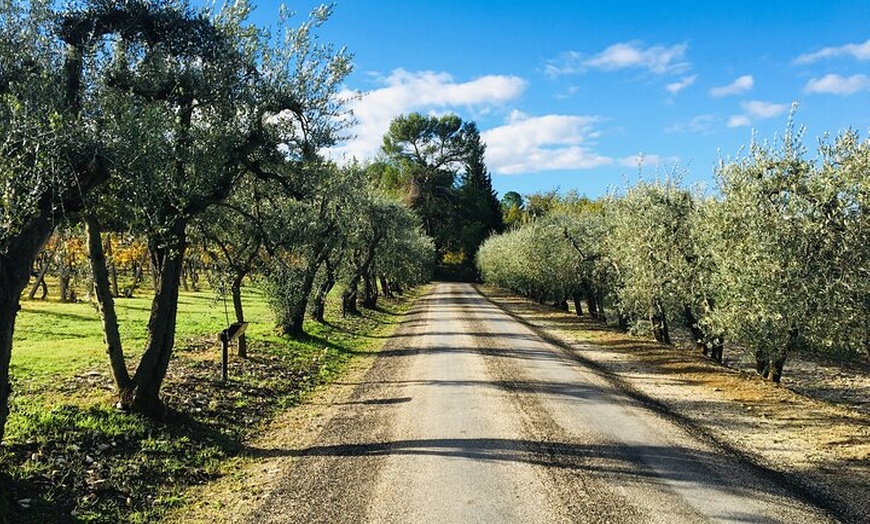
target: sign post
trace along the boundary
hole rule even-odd
[[[244,333],[248,325],[248,322],[237,322],[232,324],[226,329],[222,330],[219,334],[219,339],[221,343],[221,379],[222,383],[226,383],[228,378],[228,347],[231,342],[235,340]]]

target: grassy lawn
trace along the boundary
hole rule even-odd
[[[32,301],[24,300],[16,322],[14,350],[11,363],[13,375],[24,376],[40,380],[59,374],[67,375],[84,372],[97,367],[104,367],[107,363],[101,325],[95,305],[87,302],[64,304],[53,301]],[[224,304],[212,291],[180,292],[176,339],[182,342],[195,337],[214,336],[227,325]],[[116,307],[125,354],[135,361],[143,349],[151,304],[151,296],[116,299]],[[262,294],[254,288],[245,289],[244,303],[247,316],[252,319],[247,332],[253,337],[271,334],[275,322]]]
[[[27,403],[52,404],[58,402],[75,403],[82,406],[108,402],[113,395],[101,325],[95,304],[87,302],[63,303],[55,301],[24,300],[16,322],[11,368],[13,388],[17,393],[12,400],[13,406],[21,402]],[[212,345],[211,355],[218,363],[220,355],[217,333],[227,326],[224,303],[212,290],[180,293],[175,351],[182,352],[189,346]],[[133,372],[144,347],[152,296],[141,295],[137,297],[116,299],[116,308],[124,350],[129,370]],[[250,340],[274,338],[274,321],[263,294],[255,288],[245,289],[243,299],[246,316],[251,320],[247,332]],[[77,383],[87,379],[97,387],[84,390]],[[14,439],[14,432],[7,435],[7,440]],[[14,413],[10,425],[15,428]],[[70,390],[76,390],[76,395],[69,395]]]
[[[328,324],[306,323],[307,336],[295,341],[277,334],[265,297],[256,288],[244,290],[245,314],[251,322],[247,330],[249,359],[231,358],[227,384],[219,381],[220,353],[216,334],[227,325],[224,304],[212,291],[181,292],[176,348],[161,394],[174,414],[168,423],[160,424],[114,409],[115,397],[97,312],[90,303],[63,304],[50,301],[23,301],[16,328],[12,362],[13,395],[5,439],[0,448],[0,521],[43,524],[55,522],[154,522],[179,502],[186,487],[220,476],[222,465],[243,451],[245,439],[255,433],[279,411],[300,401],[314,388],[335,378],[355,354],[377,350],[384,336],[396,327],[415,295],[411,293],[399,300],[381,300],[379,311],[365,311],[363,318],[341,319],[336,299],[327,307]],[[150,308],[150,296],[116,300],[125,354],[132,372],[143,347]]]

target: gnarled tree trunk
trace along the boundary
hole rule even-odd
[[[382,296],[393,299],[394,295],[385,276],[381,275],[379,278]]]
[[[5,250],[0,249],[0,440],[2,440],[5,432],[5,423],[9,414],[8,401],[12,391],[9,376],[15,319],[20,308],[20,297],[30,278],[30,268],[34,260],[49,238],[54,226],[53,221],[46,216],[32,220],[13,238],[7,241]]]
[[[631,325],[631,320],[623,311],[618,309],[617,312],[617,321],[619,329],[626,332],[630,329]]]
[[[16,260],[8,260],[5,256],[0,259],[0,439],[3,438],[6,421],[9,413],[8,406],[8,401],[12,391],[9,376],[13,335],[16,316],[20,308],[19,297],[29,279],[29,270],[26,281],[6,266],[18,264]]]
[[[170,227],[167,241],[159,245],[151,243],[152,267],[157,278],[157,291],[153,300],[148,326],[148,335],[145,350],[132,381],[132,389],[125,393],[122,401],[126,407],[155,419],[164,419],[168,412],[159,397],[159,392],[166,374],[174,345],[180,283],[184,252],[186,247],[185,222],[180,220]]]
[[[363,297],[361,303],[362,307],[369,309],[375,309],[377,306],[378,293],[374,278],[369,271],[363,275]]]
[[[710,341],[709,346],[710,348],[711,358],[719,363],[723,363],[724,349],[724,336],[714,336]]]
[[[721,363],[723,361],[724,343],[724,337],[721,335],[708,336],[700,327],[700,321],[696,316],[688,304],[684,306],[684,318],[686,323],[689,328],[697,347],[701,350],[704,356],[709,356],[713,360]],[[711,307],[708,301],[707,308]]]
[[[360,280],[366,278],[366,286],[371,286],[369,274],[375,257],[377,246],[381,239],[381,235],[375,235],[374,237],[365,248],[365,253],[359,252],[354,254],[354,261],[358,264],[348,286],[344,291],[342,295],[342,305],[343,315],[362,316],[357,306],[358,291]]]
[[[320,264],[320,260],[313,260],[306,269],[301,280],[298,300],[293,305],[289,317],[289,322],[283,328],[285,334],[296,337],[304,334],[304,319],[308,304],[308,300],[312,290],[315,277]]]
[[[599,311],[600,309],[603,317],[603,310],[600,306],[599,296],[591,286],[586,293],[586,301],[590,316],[597,319],[601,319],[599,316]]]
[[[343,291],[341,296],[342,302],[342,312],[344,316],[361,316],[361,313],[356,305],[357,301],[359,277],[357,276],[352,278],[347,288]]]
[[[123,392],[128,390],[130,386],[130,377],[126,367],[113,297],[110,286],[110,281],[107,269],[107,262],[103,248],[98,220],[92,215],[84,216],[88,245],[88,250],[94,281],[94,290],[103,327],[104,340],[114,380],[118,392]]]
[[[325,308],[326,298],[336,283],[335,269],[328,257],[325,261],[326,273],[325,278],[318,288],[313,300],[312,309],[312,317],[316,322],[325,323]]]
[[[792,327],[789,331],[785,347],[778,351],[769,353],[761,350],[756,351],[756,368],[761,377],[775,383],[780,383],[783,372],[784,364],[789,356],[797,347],[799,332],[798,328]]]
[[[607,317],[605,312],[604,299],[604,293],[599,287],[595,291],[594,295],[596,307],[596,311],[594,312],[594,316],[601,322],[607,322]]]
[[[654,337],[658,342],[671,345],[667,320],[664,310],[658,302],[653,307],[651,312],[650,319],[652,326]]]
[[[571,294],[575,309],[576,316],[583,316],[583,311],[581,297],[580,293],[575,292]]]

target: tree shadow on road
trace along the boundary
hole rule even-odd
[[[301,449],[265,449],[249,448],[246,453],[255,457],[296,457],[302,460],[314,458],[332,457],[344,460],[358,458],[409,456],[443,457],[484,462],[511,462],[556,469],[581,472],[597,477],[611,485],[626,487],[635,484],[642,487],[652,482],[664,483],[676,488],[712,490],[717,493],[781,503],[784,495],[787,500],[786,504],[798,506],[806,498],[806,494],[794,493],[789,485],[783,486],[779,474],[756,466],[746,466],[754,474],[734,473],[735,468],[727,467],[730,458],[711,452],[679,447],[621,444],[583,444],[563,442],[492,438],[444,438],[314,446]],[[755,515],[733,513],[728,516],[728,520],[760,522],[765,519]]]

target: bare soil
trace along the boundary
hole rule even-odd
[[[196,486],[189,490],[185,498],[185,504],[164,518],[163,522],[169,523],[204,524],[239,524],[246,522],[251,513],[279,488],[292,457],[258,453],[254,450],[287,449],[305,448],[312,445],[323,429],[334,416],[338,406],[348,401],[359,383],[375,362],[377,354],[360,354],[348,367],[340,380],[317,390],[300,405],[287,410],[278,416],[256,436],[246,441],[245,446],[249,452],[226,463],[223,469],[223,476],[212,483]]]

